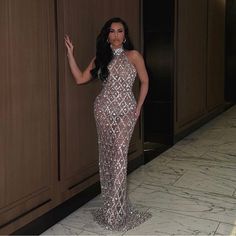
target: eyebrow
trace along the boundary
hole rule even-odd
[[[125,30],[123,28],[119,28],[116,30]],[[115,29],[110,27],[110,30],[115,30]]]

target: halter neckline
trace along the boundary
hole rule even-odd
[[[112,48],[113,55],[115,56],[119,56],[124,50],[124,48],[122,47],[121,47],[114,49]]]

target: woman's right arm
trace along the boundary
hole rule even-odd
[[[67,48],[67,55],[70,68],[72,74],[77,84],[83,84],[87,82],[92,79],[92,76],[90,72],[94,67],[94,62],[95,58],[92,59],[92,60],[86,69],[85,69],[83,73],[79,68],[76,62],[74,57],[73,52],[74,47],[68,35],[66,35],[65,38],[65,44]]]

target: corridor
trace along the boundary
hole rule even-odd
[[[101,228],[92,220],[90,210],[101,205],[100,195],[95,198],[61,221],[43,233],[45,235],[57,235],[61,234],[66,235],[236,235],[236,106],[234,106],[206,124],[196,131],[177,143],[171,148],[160,155],[155,159],[131,173],[128,177],[129,197],[139,210],[149,210],[154,215],[151,219],[138,227],[123,234],[116,233],[112,233]]]

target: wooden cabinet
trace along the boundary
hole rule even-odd
[[[145,119],[144,127],[145,133],[144,139],[147,143],[151,142],[156,144],[157,148],[162,145],[171,145],[225,109],[224,87],[225,79],[225,22],[226,0],[170,0],[156,1],[157,7],[154,6],[154,1],[150,0],[143,1],[144,15],[144,51],[150,79],[150,84],[149,93],[147,97],[144,115]]]
[[[232,102],[236,103],[236,95],[235,91],[236,85],[236,43],[235,45],[236,39],[236,1],[234,0],[227,0],[226,3],[226,29],[225,31],[226,35],[225,39],[226,43],[225,42],[226,47],[225,52],[225,78],[226,76],[225,83],[225,95],[226,101],[230,103]]]
[[[55,196],[54,192],[57,166],[57,130],[56,107],[55,53],[54,42],[54,20],[53,1],[43,0],[24,0],[24,5],[21,1],[15,0],[2,0],[0,4],[1,51],[0,76],[1,74],[0,87],[0,108],[0,118],[1,122],[0,131],[1,136],[0,143],[1,148],[0,165],[0,227],[5,227],[7,229],[8,225],[14,228],[15,220],[34,211],[42,212],[45,206],[49,207],[52,203]],[[26,216],[25,222],[29,221]]]
[[[225,78],[225,46],[224,41],[225,43],[225,28],[226,0],[208,0],[208,18],[207,51],[207,103],[206,107],[207,111],[213,110],[220,106],[224,103],[224,94],[225,88],[224,90]]]
[[[174,136],[189,128],[212,113],[222,111],[224,104],[224,61],[225,45],[224,41],[225,21],[225,0],[178,0],[176,3],[177,11],[176,18],[176,54],[175,95],[175,123]]]
[[[176,87],[175,89],[176,93],[175,97],[176,111],[176,131],[187,125],[190,122],[197,119],[203,115],[205,111],[206,91],[206,52],[207,36],[206,38],[207,30],[207,0],[179,0],[176,6],[177,10],[176,19],[177,23],[176,30]]]

